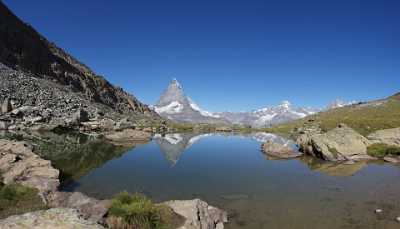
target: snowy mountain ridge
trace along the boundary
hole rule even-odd
[[[266,107],[248,112],[211,112],[201,109],[199,105],[186,95],[182,86],[176,79],[173,79],[167,88],[162,94],[158,102],[153,108],[158,114],[174,121],[196,123],[209,123],[214,124],[218,123],[229,124],[247,125],[255,128],[267,127],[294,120],[303,118],[321,111],[323,109],[306,108],[293,106],[290,102],[285,100],[280,105]],[[332,109],[349,105],[354,104],[354,102],[347,103],[340,100],[335,100],[325,109]]]

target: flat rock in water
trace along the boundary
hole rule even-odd
[[[262,145],[262,151],[267,155],[273,158],[283,159],[287,159],[294,158],[302,156],[302,153],[301,153],[286,145],[276,143],[269,141]]]
[[[3,220],[0,220],[0,228],[5,229],[24,229],[22,228],[31,229],[103,229],[104,227],[96,223],[83,219],[80,215],[77,210],[69,209],[58,208],[54,208],[46,211],[41,211],[33,212],[22,215],[12,216]]]

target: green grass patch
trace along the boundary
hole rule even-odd
[[[381,143],[377,143],[370,146],[367,149],[368,154],[371,156],[379,158],[383,158],[386,156],[400,156],[400,147],[392,146],[385,144]]]
[[[33,211],[42,210],[47,208],[38,195],[38,190],[15,184],[5,185],[0,182],[0,218],[5,218],[14,215],[21,214]]]
[[[108,213],[107,223],[110,228],[115,229],[123,229],[127,228],[132,229],[171,229],[176,228],[182,225],[183,221],[182,217],[175,214],[172,210],[165,206],[161,205],[156,205],[148,198],[140,194],[130,194],[126,192],[123,192],[114,197]]]

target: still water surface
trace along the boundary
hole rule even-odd
[[[352,165],[341,165],[326,163],[308,157],[292,160],[273,160],[265,156],[260,150],[261,141],[268,139],[284,144],[292,144],[292,142],[270,134],[261,134],[241,136],[178,134],[164,136],[156,136],[150,143],[138,146],[124,153],[119,152],[117,156],[97,163],[66,184],[64,189],[68,191],[79,191],[98,198],[109,198],[121,191],[142,192],[157,201],[200,198],[229,212],[231,222],[227,225],[228,229],[244,228],[249,229],[336,229],[340,228],[381,229],[400,228],[400,224],[394,220],[400,215],[400,168],[389,164],[363,163]],[[63,158],[64,163],[79,163],[80,157],[75,156],[70,160]],[[96,156],[96,152],[104,153],[99,146],[86,160]],[[378,215],[373,212],[378,208],[384,209],[384,214]]]

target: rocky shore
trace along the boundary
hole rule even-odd
[[[12,216],[6,219],[0,221],[3,228],[103,228],[104,218],[107,214],[110,203],[108,200],[98,200],[76,192],[72,193],[59,191],[59,171],[53,168],[50,161],[42,159],[34,153],[28,143],[5,140],[0,140],[0,170],[2,173],[2,179],[4,184],[18,184],[39,190],[39,194],[43,201],[50,209],[45,211],[32,212],[17,216]],[[180,229],[219,229],[223,228],[223,224],[227,222],[227,213],[200,200],[189,200],[187,201],[174,201],[166,202],[165,205],[170,207],[173,211],[187,219]]]
[[[345,124],[339,124],[337,127],[329,131],[323,131],[316,125],[306,125],[302,128],[298,129],[295,135],[298,136],[296,140],[299,149],[298,151],[285,145],[278,144],[271,142],[265,142],[262,146],[262,151],[270,157],[284,159],[298,157],[303,154],[327,161],[334,162],[351,164],[358,161],[375,160],[383,159],[384,161],[394,163],[400,163],[400,128],[380,130],[365,137],[360,134]]]

